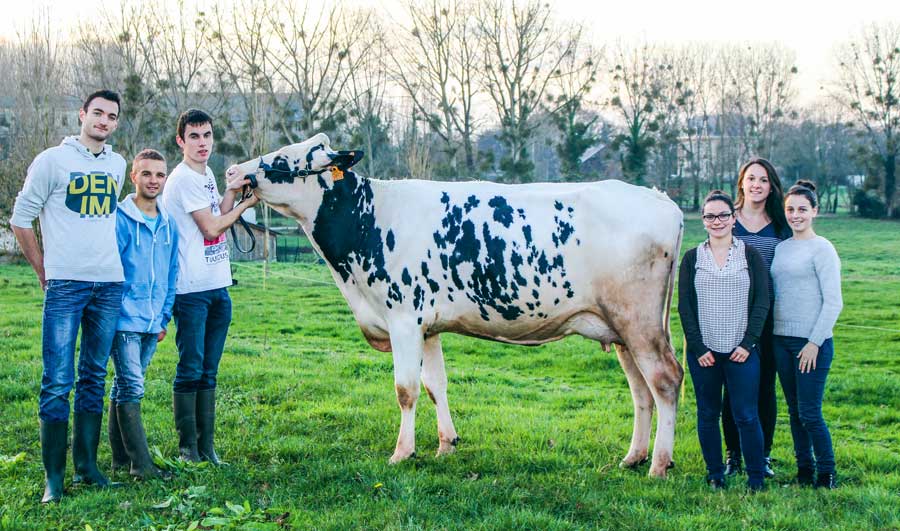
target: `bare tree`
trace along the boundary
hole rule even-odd
[[[545,106],[553,123],[561,137],[556,144],[556,153],[560,161],[560,169],[564,177],[570,181],[582,178],[580,170],[581,156],[599,140],[595,128],[601,116],[588,107],[595,107],[595,102],[589,101],[589,96],[597,80],[601,63],[600,58],[602,54],[588,44],[564,58],[560,66],[559,73],[548,88]]]
[[[665,71],[665,66],[656,47],[648,43],[632,46],[619,43],[612,51],[608,60],[611,97],[606,104],[617,114],[624,124],[624,130],[616,136],[613,142],[613,148],[622,151],[620,156],[623,174],[626,180],[644,185],[647,177],[647,166],[651,151],[656,143],[656,134],[665,115],[660,108],[666,104],[663,100],[663,78],[661,74]]]
[[[271,82],[272,72],[270,57],[271,33],[269,25],[271,6],[268,0],[244,0],[224,11],[219,7],[214,8],[212,19],[212,30],[209,35],[212,52],[212,63],[218,88],[226,111],[225,125],[232,133],[233,148],[228,154],[241,157],[253,156],[271,150],[276,142],[270,133],[274,122],[274,95]]]
[[[549,4],[530,1],[526,4],[508,3],[502,0],[485,0],[477,10],[479,34],[484,52],[484,88],[494,105],[501,130],[500,140],[508,150],[500,166],[509,177],[530,181],[533,167],[527,147],[539,124],[536,114],[550,84],[560,76],[563,63],[567,57],[578,54],[579,48],[585,45],[582,27],[577,25],[564,28],[555,23]],[[581,65],[586,69],[591,66]]]
[[[179,113],[190,107],[199,107],[216,114],[221,110],[222,102],[219,92],[214,90],[209,43],[210,26],[205,12],[183,0],[178,0],[175,5],[176,10],[152,9],[141,15],[145,29],[138,33],[138,42],[143,59],[149,66],[146,73],[149,84],[156,91],[153,107],[153,118],[155,126],[163,132],[164,150],[173,158],[180,154],[171,128]]]
[[[673,58],[674,71],[672,93],[674,99],[675,111],[680,127],[680,135],[678,142],[681,159],[678,172],[682,176],[686,173],[691,182],[691,207],[694,211],[699,209],[703,171],[711,156],[711,115],[713,111],[712,77],[713,57],[708,45],[700,43],[691,43],[680,47],[675,52]]]
[[[427,3],[408,1],[406,6],[412,24],[399,35],[397,46],[390,48],[393,78],[410,98],[418,115],[424,118],[429,127],[441,140],[444,152],[453,174],[457,174],[457,154],[462,147],[467,174],[472,175],[475,171],[474,140],[475,125],[474,100],[479,88],[476,77],[476,70],[480,59],[474,25],[469,16],[474,6],[469,2],[453,3],[433,0]]]
[[[115,137],[116,149],[128,159],[147,145],[159,145],[162,133],[153,121],[159,94],[156,87],[152,84],[150,70],[155,67],[144,54],[142,44],[148,40],[150,30],[145,22],[150,8],[145,4],[132,3],[121,0],[118,12],[104,11],[96,18],[82,22],[71,45],[71,60],[75,86],[85,93],[102,87],[122,91],[123,107]]]
[[[283,134],[288,142],[301,140],[321,131],[336,132],[346,119],[344,95],[351,71],[357,66],[349,55],[349,46],[356,32],[344,33],[341,22],[347,15],[340,4],[327,11],[323,6],[306,2],[301,3],[290,0],[281,0],[272,11],[271,25],[277,46],[270,56],[273,61],[276,84],[275,90],[285,92],[287,96],[283,106],[281,125]],[[366,26],[371,20],[354,20],[356,29]]]
[[[61,130],[78,124],[77,119],[72,124],[73,113],[65,111],[64,97],[74,92],[69,83],[70,77],[65,61],[65,47],[50,24],[49,13],[45,13],[32,21],[29,26],[17,33],[17,47],[12,65],[13,94],[15,114],[10,134],[15,148],[13,154],[23,160],[31,160],[41,151],[59,142]]]
[[[0,162],[0,212],[11,212],[16,194],[22,185],[28,166],[38,153],[60,142],[61,137],[78,125],[77,113],[67,107],[70,103],[65,97],[73,92],[70,71],[67,66],[64,46],[51,24],[49,12],[45,11],[40,13],[16,33],[14,41],[1,45],[4,70],[4,94],[11,99],[11,112],[6,126],[6,158]],[[3,215],[4,222],[8,217]]]
[[[778,140],[779,126],[794,113],[793,106],[795,95],[792,85],[793,78],[797,74],[794,53],[778,44],[736,46],[725,48],[731,59],[728,63],[729,88],[726,94],[736,111],[743,148],[742,159],[755,155],[769,157]]]
[[[876,157],[883,174],[883,195],[888,217],[896,213],[895,199],[897,166],[900,153],[900,86],[900,25],[885,23],[867,27],[861,33],[859,40],[848,43],[839,49],[837,55],[838,65],[837,98],[851,114],[868,139],[872,154]]]
[[[367,156],[360,163],[364,173],[370,177],[379,177],[391,166],[390,147],[390,111],[386,98],[388,83],[388,46],[383,36],[385,32],[379,21],[373,17],[373,22],[368,26],[356,31],[356,39],[350,48],[351,62],[357,65],[350,73],[347,92],[351,148],[363,148]]]

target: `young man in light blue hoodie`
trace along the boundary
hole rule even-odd
[[[22,190],[17,197],[10,223],[22,252],[33,268],[45,293],[42,322],[43,368],[39,405],[41,447],[46,486],[42,502],[59,502],[63,494],[70,409],[69,394],[75,386],[72,449],[75,473],[73,482],[109,487],[109,481],[97,468],[96,458],[102,420],[106,369],[122,297],[123,271],[116,243],[116,219],[117,199],[126,173],[126,161],[105,143],[117,126],[120,113],[120,95],[108,90],[100,90],[88,96],[79,112],[81,123],[81,135],[66,137],[61,144],[40,153],[29,167]],[[80,327],[82,331],[77,384],[75,380],[75,345]],[[40,221],[44,249],[38,243],[32,224],[37,217]]]
[[[157,201],[163,189],[167,175],[166,160],[157,150],[145,149],[136,155],[130,176],[136,190],[119,203],[117,214],[117,241],[125,276],[124,293],[111,355],[115,369],[115,376],[110,397],[108,430],[115,468],[130,466],[131,475],[144,479],[170,475],[155,466],[150,455],[146,436],[141,417],[141,400],[144,395],[144,377],[158,343],[164,339],[174,303],[178,270],[178,240],[177,231]]]

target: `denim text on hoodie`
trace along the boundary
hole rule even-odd
[[[121,310],[117,325],[117,331],[157,333],[166,328],[172,314],[178,270],[178,235],[164,209],[158,205],[159,214],[154,223],[150,224],[135,203],[131,194],[118,204],[117,223],[117,241],[125,278]]]
[[[126,161],[106,144],[100,155],[95,157],[74,135],[64,139],[60,145],[46,150],[39,154],[30,165],[22,191],[17,196],[10,224],[23,228],[31,228],[34,219],[39,217],[43,240],[45,274],[47,279],[72,280],[95,282],[122,282],[123,271],[115,241],[117,201],[126,170]]]
[[[170,174],[162,195],[162,202],[171,220],[177,229],[179,240],[178,244],[179,272],[176,289],[178,294],[185,294],[211,290],[231,286],[232,281],[227,243],[225,233],[214,240],[206,240],[192,216],[193,212],[209,207],[213,215],[220,216],[219,200],[221,200],[212,171],[207,167],[205,174],[199,174],[182,161]]]

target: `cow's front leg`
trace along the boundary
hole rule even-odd
[[[401,413],[401,420],[400,429],[395,450],[390,460],[392,464],[402,461],[412,456],[415,452],[415,419],[416,405],[420,392],[420,378],[423,353],[423,337],[421,329],[414,325],[397,324],[389,326],[390,338],[393,355],[396,394]]]
[[[426,339],[424,343],[424,354],[422,370],[422,379],[429,396],[434,403],[436,408],[437,423],[439,440],[438,456],[453,453],[456,449],[458,437],[451,418],[447,394],[448,386],[440,338],[438,334]]]

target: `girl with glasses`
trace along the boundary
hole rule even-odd
[[[799,485],[836,488],[835,459],[829,430],[822,415],[822,406],[825,384],[834,353],[832,331],[842,307],[839,258],[832,244],[814,232],[812,223],[818,212],[818,201],[814,185],[808,181],[799,181],[787,192],[783,207],[794,236],[778,245],[772,265],[772,274],[775,290],[774,321],[774,354],[779,377],[788,407],[798,472],[797,479]]]
[[[698,437],[707,469],[707,482],[713,490],[725,487],[719,418],[722,407],[723,386],[727,385],[730,392],[730,407],[737,426],[742,450],[747,465],[748,487],[754,491],[764,488],[764,463],[763,436],[758,417],[758,400],[760,369],[758,343],[769,308],[768,275],[766,266],[758,251],[732,235],[735,222],[733,201],[726,193],[717,190],[710,193],[705,200],[702,211],[703,222],[709,238],[700,245],[684,254],[679,273],[679,295],[678,308],[687,341],[688,364],[696,395]]]
[[[768,274],[777,244],[791,236],[784,213],[782,184],[774,167],[768,160],[761,158],[752,158],[741,167],[738,174],[735,219],[733,235],[758,251],[763,259]],[[758,409],[764,444],[764,471],[767,478],[775,477],[770,458],[777,416],[776,387],[776,371],[772,342],[772,331],[773,327],[771,305],[774,295],[770,282],[769,295],[770,307],[759,342],[760,369]],[[736,424],[731,414],[729,390],[726,385],[722,411],[722,426],[727,454],[725,476],[742,472],[740,440]]]

